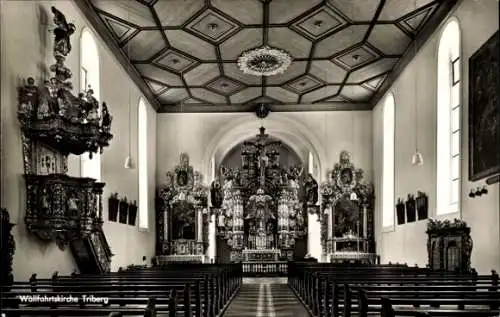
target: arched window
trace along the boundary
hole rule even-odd
[[[382,224],[384,228],[390,227],[394,226],[395,200],[394,202],[394,183],[395,173],[394,160],[395,152],[394,154],[395,140],[395,101],[392,93],[389,93],[385,99],[383,111],[383,157],[382,180],[382,205],[383,215]]]
[[[147,108],[143,98],[140,98],[138,105],[138,152],[139,196],[139,227],[146,229],[149,227],[148,214],[149,201],[148,186],[149,188],[148,179],[148,141],[147,137],[148,133],[147,116]]]
[[[445,27],[440,39],[438,51],[437,124],[437,200],[436,204],[437,208],[437,214],[446,214],[460,211],[460,159],[461,135],[460,131],[461,113],[461,84],[460,33],[458,21],[453,18]]]
[[[90,87],[94,93],[94,97],[98,100],[100,100],[100,69],[99,56],[96,42],[94,37],[87,28],[84,28],[81,35],[80,42],[80,90],[82,91],[86,90]],[[101,176],[101,161],[99,153],[94,153],[92,159],[90,159],[88,153],[85,153],[80,156],[81,160],[81,177],[88,177],[100,180]]]

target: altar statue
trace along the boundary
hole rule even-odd
[[[217,208],[221,208],[223,200],[222,189],[218,178],[217,178],[212,182],[210,191],[211,193],[211,201],[212,207]]]
[[[255,220],[258,224],[258,230],[266,230],[266,225],[270,219],[275,219],[275,216],[273,215],[271,210],[272,198],[270,195],[265,194],[263,188],[258,188],[256,195],[251,196],[247,205],[249,211],[245,219],[251,219]]]
[[[307,180],[305,184],[306,198],[305,196],[308,205],[315,205],[318,201],[318,185],[317,181],[313,178],[312,174],[308,174]]]

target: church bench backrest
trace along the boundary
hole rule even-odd
[[[118,313],[124,316],[151,316],[147,315],[144,308],[92,308],[81,309],[77,308],[60,308],[56,311],[51,308],[36,308],[3,308],[2,312],[6,317],[23,316],[87,316],[91,317],[98,316],[108,316],[113,313]]]
[[[291,285],[299,286],[298,293],[310,307],[315,314],[324,313],[320,316],[331,316],[340,309],[339,305],[343,305],[344,309],[348,310],[343,312],[347,317],[353,300],[357,301],[357,292],[352,293],[349,286],[342,285],[342,283],[351,283],[361,285],[355,287],[378,287],[377,284],[388,284],[382,287],[393,290],[400,289],[412,290],[425,289],[431,289],[436,292],[445,290],[466,291],[473,291],[481,289],[484,291],[498,291],[498,281],[495,274],[478,277],[479,282],[474,281],[474,276],[471,283],[471,277],[467,275],[465,280],[458,279],[450,279],[442,276],[434,277],[427,276],[417,277],[398,276],[368,279],[364,277],[357,280],[353,281],[356,277],[337,279],[333,276],[326,276],[319,274],[308,274],[306,280],[300,283],[296,283]],[[341,294],[345,294],[332,299],[328,294]]]
[[[415,307],[423,305],[441,306],[439,305],[456,306],[460,310],[464,310],[464,305],[485,306],[490,306],[491,309],[498,309],[500,302],[500,293],[488,291],[479,292],[469,291],[447,291],[446,293],[438,291],[432,291],[428,290],[424,291],[417,290],[400,292],[401,291],[373,291],[359,290],[359,301],[358,305],[359,313],[359,317],[367,317],[369,312],[373,312],[381,310],[376,305],[382,305],[383,298],[389,298],[393,305],[411,305]],[[349,312],[346,317],[350,315]]]
[[[167,278],[162,274],[157,274],[158,278],[152,278],[150,274],[145,278],[130,277],[110,278],[103,280],[96,276],[88,278],[81,274],[78,279],[74,276],[62,278],[57,276],[51,279],[36,280],[36,278],[28,282],[18,283],[11,289],[10,295],[20,294],[18,290],[25,290],[25,294],[33,295],[33,291],[38,291],[50,295],[57,294],[43,292],[55,289],[59,292],[78,295],[89,294],[89,293],[109,296],[112,302],[124,306],[130,298],[125,296],[150,295],[159,296],[160,310],[169,308],[169,315],[178,316],[181,309],[183,315],[190,316],[193,311],[196,317],[204,316],[209,317],[215,316],[226,303],[241,281],[241,277],[237,275],[238,271],[233,269],[231,273],[220,270],[215,270],[210,275],[205,273],[199,277],[179,278]],[[143,301],[133,299],[134,304]],[[171,295],[166,297],[170,289]],[[183,305],[188,301],[190,305]],[[86,311],[81,313],[85,315]]]
[[[460,317],[458,316],[470,317],[497,316],[500,314],[500,310],[484,309],[479,308],[457,309],[447,309],[425,308],[420,307],[418,308],[398,308],[396,309],[392,306],[402,304],[407,304],[411,305],[414,303],[422,302],[423,300],[415,299],[412,303],[412,299],[391,299],[385,297],[381,299],[382,304],[381,317],[411,316],[453,316]],[[446,299],[435,299],[433,303],[445,303]],[[457,303],[460,303],[461,299],[457,299]],[[462,302],[466,303],[469,301],[464,301]]]

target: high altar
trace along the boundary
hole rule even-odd
[[[322,202],[320,214],[321,224],[321,238],[323,254],[323,261],[330,262],[353,262],[374,263],[376,260],[374,236],[373,209],[373,189],[371,185],[363,181],[364,173],[362,169],[356,169],[351,162],[351,155],[346,151],[342,151],[338,162],[328,174],[328,180],[321,185]]]
[[[218,178],[212,185],[212,213],[216,214],[217,222],[216,226],[218,236],[223,238],[231,249],[230,262],[271,262],[292,260],[294,256],[294,247],[296,239],[303,239],[307,232],[306,218],[303,213],[304,207],[299,200],[299,183],[303,168],[296,166],[292,166],[287,169],[280,167],[278,147],[282,146],[281,142],[270,140],[265,132],[265,128],[261,127],[255,142],[248,141],[244,143],[244,149],[241,155],[242,161],[241,168],[222,168],[221,175],[223,182],[222,187]],[[216,188],[221,188],[221,193],[216,192]]]
[[[208,231],[209,218],[207,206],[208,198],[208,188],[203,185],[203,179],[201,173],[195,171],[189,163],[189,156],[183,152],[180,156],[180,164],[172,171],[166,173],[166,184],[159,189],[157,203],[157,226],[156,261],[159,266],[167,263],[178,262],[204,263],[206,259],[206,252],[208,245]]]

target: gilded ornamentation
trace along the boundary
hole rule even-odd
[[[157,256],[174,255],[203,255],[208,245],[208,234],[204,233],[208,231],[208,224],[210,219],[207,211],[208,203],[208,187],[203,184],[203,175],[193,169],[189,162],[189,156],[185,153],[181,153],[179,164],[173,170],[166,173],[166,182],[158,192],[158,198],[157,223],[162,225],[157,231]]]
[[[322,202],[320,210],[321,230],[321,240],[324,254],[333,252],[335,239],[356,236],[356,239],[364,239],[362,250],[364,252],[373,252],[372,247],[374,238],[373,223],[373,208],[374,194],[373,185],[363,181],[364,173],[362,169],[356,169],[354,165],[351,161],[351,154],[346,151],[342,151],[339,156],[339,162],[335,164],[333,169],[327,173],[327,181],[320,185],[320,191],[322,198]]]
[[[25,174],[25,178],[27,185],[27,207],[25,221],[30,232],[37,235],[41,240],[49,240],[58,239],[61,248],[75,237],[86,237],[89,233],[95,229],[96,219],[100,219],[102,215],[101,205],[95,205],[96,200],[101,200],[103,183],[98,183],[94,179],[84,178],[76,178],[61,174],[39,175],[33,175]]]
[[[217,211],[217,234],[225,239],[232,250],[231,255],[232,261],[237,261],[242,258],[251,258],[253,253],[269,252],[269,257],[274,258],[277,252],[281,255],[281,259],[292,259],[295,239],[302,239],[307,233],[307,226],[304,205],[299,200],[300,182],[302,181],[303,167],[299,165],[283,168],[280,164],[280,153],[278,149],[282,146],[281,142],[269,139],[269,135],[265,133],[265,128],[261,127],[255,140],[244,142],[241,157],[241,167],[221,167],[221,173],[224,184],[222,188],[223,196],[221,207]]]
[[[67,56],[71,50],[70,36],[74,33],[76,28],[74,24],[68,23],[65,16],[58,10],[52,6],[51,10],[54,15],[53,20],[56,26],[53,31],[55,36],[54,55],[60,55]]]
[[[26,186],[26,208],[25,221],[29,232],[43,240],[54,241],[62,250],[71,242],[75,257],[87,260],[91,257],[97,257],[101,265],[101,271],[109,271],[109,264],[111,260],[111,254],[102,231],[102,189],[105,183],[99,183],[95,179],[71,177],[67,175],[69,154],[79,155],[88,151],[90,156],[108,146],[111,139],[110,128],[112,118],[104,102],[101,109],[90,87],[76,98],[71,91],[73,87],[71,82],[72,72],[63,62],[71,50],[70,36],[74,33],[75,26],[67,22],[65,16],[52,6],[54,17],[54,52],[55,63],[48,68],[53,75],[37,85],[32,77],[27,78],[19,89],[18,110],[18,117],[22,134],[22,149]],[[95,240],[92,235],[101,235],[100,240]],[[86,244],[96,250],[86,250]]]
[[[43,143],[64,155],[72,154],[79,155],[88,151],[90,156],[108,146],[113,136],[110,132],[112,118],[104,102],[101,110],[91,88],[81,93],[76,98],[72,93],[73,86],[70,80],[72,73],[70,69],[64,65],[65,58],[71,50],[70,38],[76,27],[67,21],[63,14],[52,6],[56,27],[54,31],[55,36],[54,51],[55,63],[48,68],[54,75],[45,80],[41,87],[37,87],[35,81],[32,77],[26,79],[25,84],[19,90],[18,118],[24,135],[30,141],[25,143],[38,142]]]

